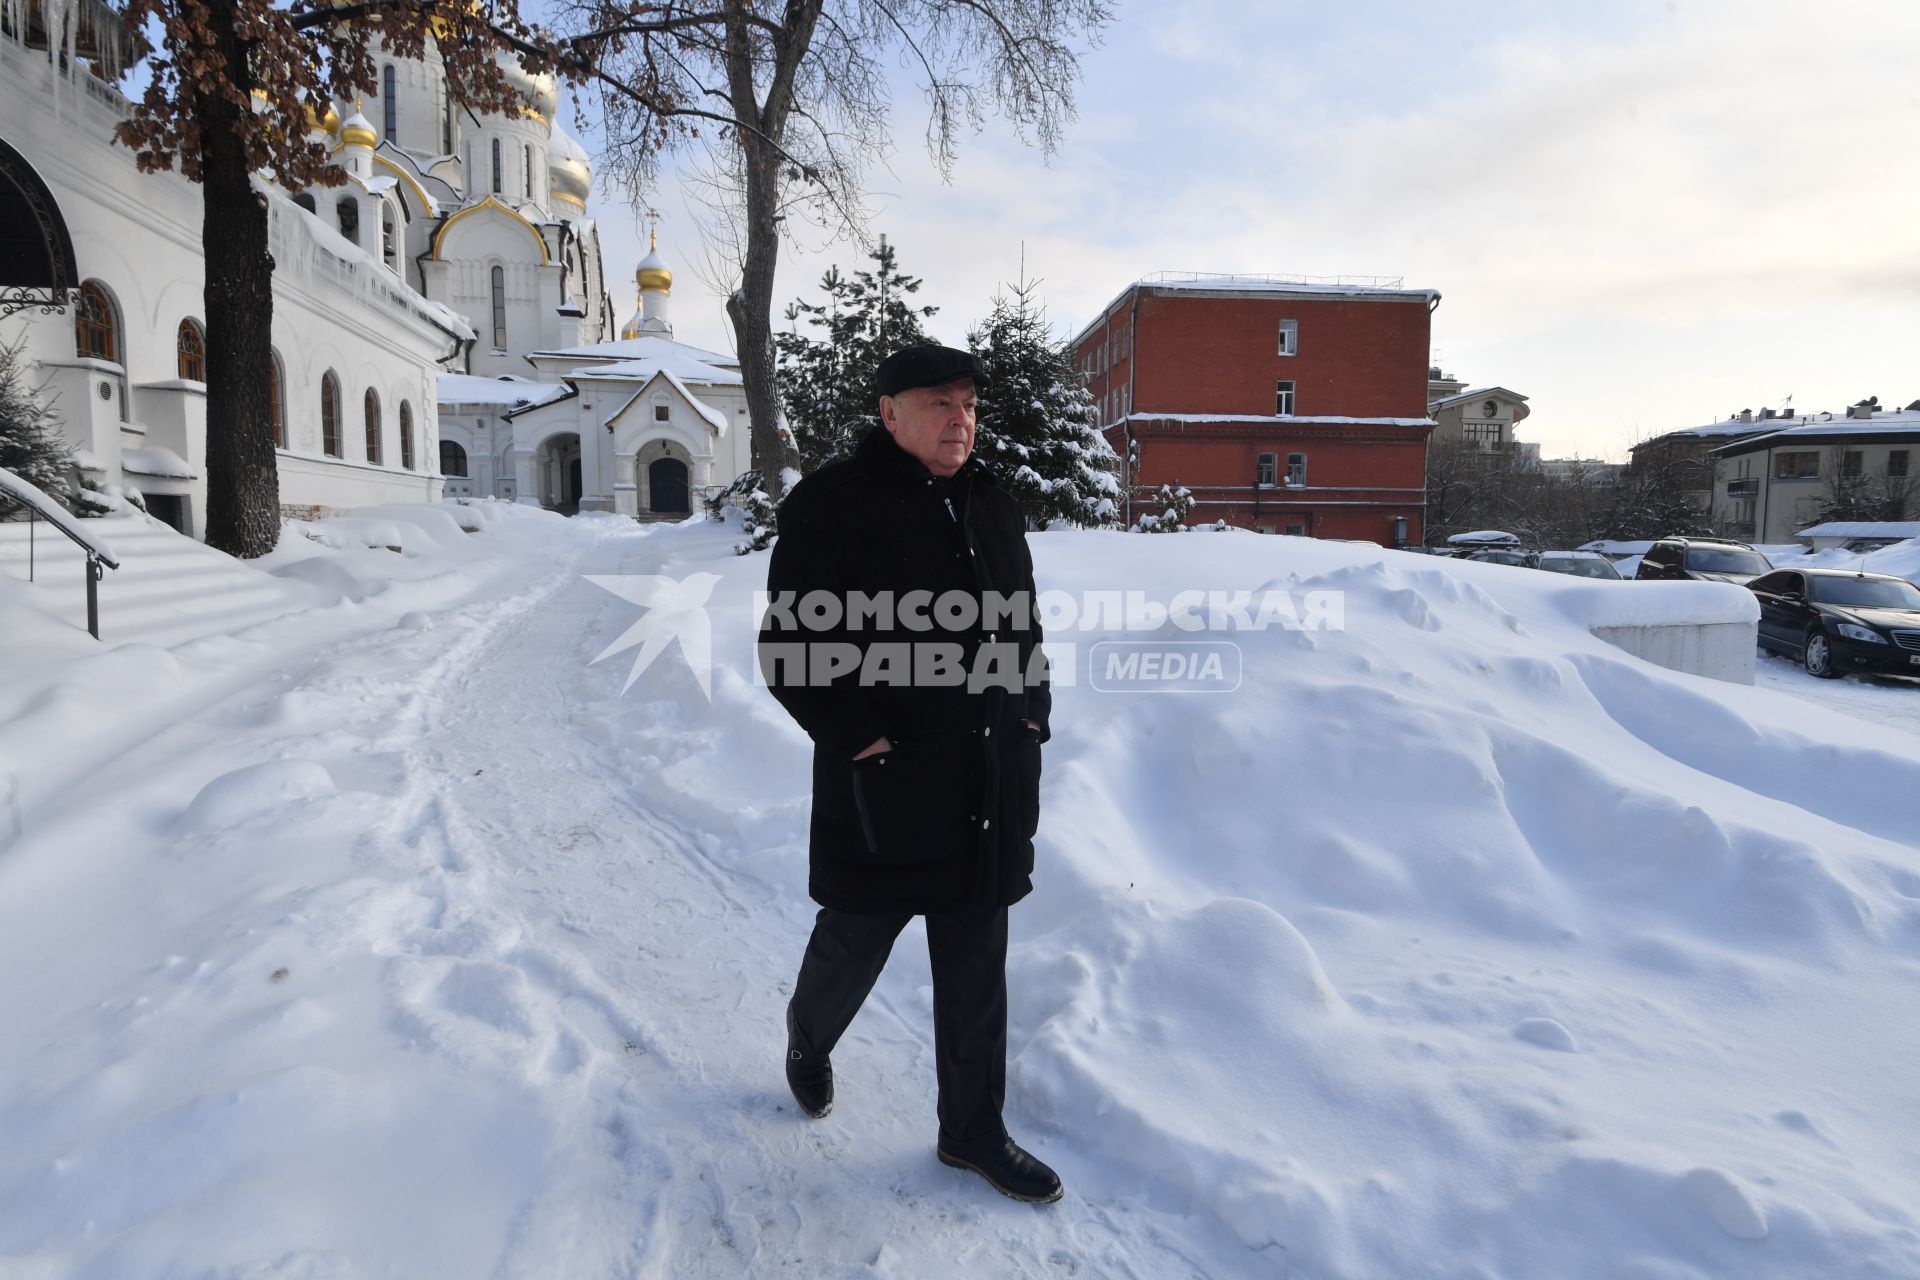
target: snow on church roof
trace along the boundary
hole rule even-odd
[[[582,366],[569,372],[568,377],[603,379],[627,379],[650,380],[658,373],[665,373],[677,382],[682,381],[713,385],[739,385],[744,380],[737,368],[723,368],[687,357],[654,357],[615,362],[610,364]]]
[[[573,347],[530,352],[529,360],[579,359],[605,361],[609,365],[619,362],[650,360],[660,364],[672,364],[678,372],[682,363],[706,366],[718,370],[730,371],[730,375],[717,380],[739,382],[739,362],[736,357],[699,348],[654,334],[648,334],[633,338]],[[708,380],[699,374],[682,372],[681,376],[701,380]]]
[[[543,404],[565,394],[566,388],[561,385],[512,376],[496,377],[447,373],[441,373],[437,380],[437,402],[443,404],[492,404],[510,407]]]
[[[665,379],[681,396],[715,431],[716,435],[725,435],[729,425],[726,416],[700,400],[681,379],[668,369],[660,368],[646,381],[650,383],[656,378]],[[608,418],[609,423],[617,419],[645,394],[647,384],[642,384],[618,411]]]

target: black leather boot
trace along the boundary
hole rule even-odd
[[[1063,1194],[1062,1185],[1055,1172],[1007,1138],[995,1143],[966,1148],[950,1147],[943,1142],[937,1146],[937,1156],[943,1164],[976,1172],[1002,1194],[1021,1201],[1045,1203],[1059,1200]]]
[[[833,1101],[833,1080],[829,1055],[812,1053],[811,1045],[800,1031],[790,1002],[787,1011],[788,1042],[786,1060],[786,1074],[790,1089],[798,1105],[809,1117],[818,1118],[830,1113]]]

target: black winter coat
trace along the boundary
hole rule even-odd
[[[1023,513],[986,468],[972,458],[952,479],[937,479],[877,424],[848,456],[799,481],[781,507],[768,578],[769,607],[759,636],[761,667],[775,696],[814,741],[809,894],[821,905],[849,912],[941,912],[1016,901],[1030,892],[1041,767],[1051,705]],[[896,609],[888,630],[863,617],[860,627],[806,628],[823,620],[791,605],[816,590],[846,601],[850,592],[891,592],[897,606],[908,592],[966,593],[981,611],[969,626],[960,609],[921,608],[932,629],[913,629]],[[999,674],[985,685],[928,682],[909,662],[896,665],[874,684],[883,653],[926,661],[937,643],[962,656],[962,669]],[[822,644],[860,653],[864,665],[823,683],[797,679],[795,645],[807,643],[815,676]],[[1025,613],[989,615],[987,593],[1025,593]],[[884,735],[894,750],[856,762],[853,757]]]

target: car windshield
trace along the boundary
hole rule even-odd
[[[1737,574],[1764,574],[1772,567],[1766,559],[1758,553],[1740,548],[1693,546],[1687,552],[1687,568],[1697,571]]]
[[[1872,607],[1920,609],[1920,590],[1908,581],[1887,578],[1813,577],[1811,581],[1812,597],[1816,602],[1851,607]]]
[[[1538,567],[1548,571],[1600,579],[1618,580],[1621,576],[1610,562],[1601,557],[1542,555]]]

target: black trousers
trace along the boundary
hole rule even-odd
[[[1005,966],[1007,947],[1007,908],[1003,906],[925,916],[934,990],[934,1026],[941,1142],[961,1148],[1002,1141],[1007,1029]],[[913,917],[909,914],[853,914],[822,908],[805,951],[791,1005],[807,1048],[818,1054],[830,1054],[873,988],[900,932]]]

